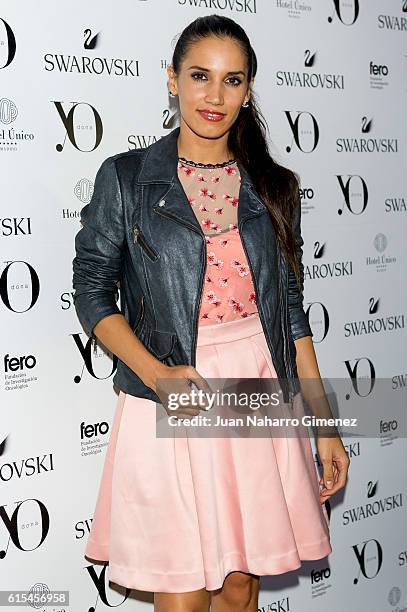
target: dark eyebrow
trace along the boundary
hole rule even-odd
[[[203,71],[208,72],[210,72],[210,70],[199,66],[191,66],[187,69],[191,70],[194,69]],[[244,76],[245,76],[245,72],[241,71],[231,71],[226,74],[228,75],[235,75],[240,74]]]

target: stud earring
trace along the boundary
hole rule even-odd
[[[247,101],[241,105],[243,106],[241,107],[248,108],[249,106],[249,101]]]
[[[172,98],[176,97],[176,94],[172,93],[174,92],[169,91],[170,98],[171,96]]]

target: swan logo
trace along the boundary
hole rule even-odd
[[[0,276],[0,300],[7,309],[15,313],[22,313],[31,310],[38,301],[40,290],[40,282],[37,272],[31,264],[25,261],[14,260],[16,261],[7,262],[7,264]]]
[[[347,177],[340,175],[335,175],[339,184],[340,190],[343,197],[342,206],[337,209],[338,215],[342,215],[345,209],[354,215],[360,215],[364,213],[367,207],[369,198],[368,189],[366,182],[360,175],[347,175]]]
[[[339,74],[323,73],[312,71],[301,72],[297,71],[292,71],[278,70],[276,73],[276,85],[282,87],[293,87],[311,89],[336,89],[343,90],[345,87],[343,74]],[[313,68],[316,58],[317,52],[306,49],[304,52],[304,68]]]
[[[386,235],[380,232],[381,233],[376,234],[373,240],[373,246],[380,255],[374,256],[366,256],[366,266],[375,266],[377,272],[386,272],[389,265],[396,263],[397,259],[395,256],[390,256],[385,254],[385,251],[388,245],[388,239]]]
[[[335,14],[340,21],[343,25],[348,26],[354,25],[359,15],[359,0],[347,0],[346,3],[341,2],[341,0],[333,0],[334,8],[333,12],[328,17],[328,22],[331,23],[333,22],[333,18]]]
[[[370,137],[366,138],[362,137],[355,138],[351,137],[336,138],[336,152],[343,153],[398,153],[398,138],[388,138],[384,137],[380,138]],[[368,119],[365,115],[361,119],[361,134],[370,134],[372,131],[374,122],[372,118]]]
[[[304,279],[316,280],[339,278],[350,276],[353,274],[353,264],[352,260],[324,261],[323,260],[327,251],[329,250],[327,244],[319,241],[315,241],[313,255],[316,262],[310,265],[304,266]]]
[[[95,150],[99,145],[102,139],[103,133],[103,125],[101,117],[98,111],[90,104],[83,102],[72,103],[70,110],[66,113],[60,101],[53,101],[55,107],[66,131],[63,141],[56,145],[56,151],[63,152],[66,141],[66,136],[77,151],[86,152],[90,152]],[[88,134],[90,133],[93,141],[89,142]]]
[[[153,135],[132,134],[128,136],[128,143],[131,147],[136,148],[146,148],[152,144],[158,141],[160,137]],[[176,127],[178,116],[176,111],[172,112],[170,108],[165,108],[162,113],[162,117],[161,124],[163,130],[171,130]],[[170,98],[170,105],[174,104],[174,105],[178,104],[178,98]]]
[[[377,23],[378,29],[381,29],[395,31],[407,31],[407,18],[403,15],[397,15],[379,14],[377,18]],[[399,0],[401,4],[401,13],[407,13],[407,0]]]
[[[44,70],[48,72],[58,72],[66,74],[82,74],[98,76],[102,75],[110,77],[140,77],[140,71],[139,60],[86,55],[87,56],[78,56],[71,54],[46,53],[44,56]],[[94,51],[99,48],[102,37],[101,32],[93,33],[91,29],[86,28],[83,33],[84,40],[83,45],[85,50],[90,51]]]
[[[386,316],[381,316],[369,318],[365,320],[354,321],[348,322],[344,324],[344,336],[345,338],[382,333],[393,331],[400,331],[405,329],[405,314],[393,314]],[[368,315],[376,315],[379,310],[380,299],[378,298],[370,297],[368,305]]]
[[[344,511],[342,515],[342,523],[344,526],[351,525],[375,516],[378,516],[387,512],[403,509],[403,496],[401,492],[398,493],[389,495],[389,496],[371,501],[359,506],[353,507]],[[376,496],[377,490],[378,482],[369,481],[367,485],[367,498],[371,499]]]
[[[290,111],[284,111],[290,128],[292,133],[292,139],[290,144],[286,146],[287,153],[291,153],[294,141],[299,150],[304,153],[310,153],[316,150],[319,140],[319,127],[316,119],[310,112],[304,111],[298,111],[295,115]]]
[[[2,55],[4,58],[4,62],[0,65],[0,69],[7,68],[11,64],[14,59],[16,52],[16,40],[13,31],[8,23],[4,19],[0,18],[0,46],[4,47]]]

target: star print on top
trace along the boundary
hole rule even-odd
[[[206,236],[206,249],[207,255],[205,277],[199,319],[199,325],[222,323],[246,317],[257,312],[256,297],[250,269],[245,255],[237,224],[238,219],[237,215],[241,178],[237,164],[233,159],[217,166],[200,167],[180,158],[178,162],[178,175],[192,209]]]

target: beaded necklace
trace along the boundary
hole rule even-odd
[[[213,164],[207,163],[195,162],[182,157],[177,158],[184,164],[200,168],[211,168],[213,169],[225,167],[233,164],[235,162],[234,158],[227,161],[220,163]]]

